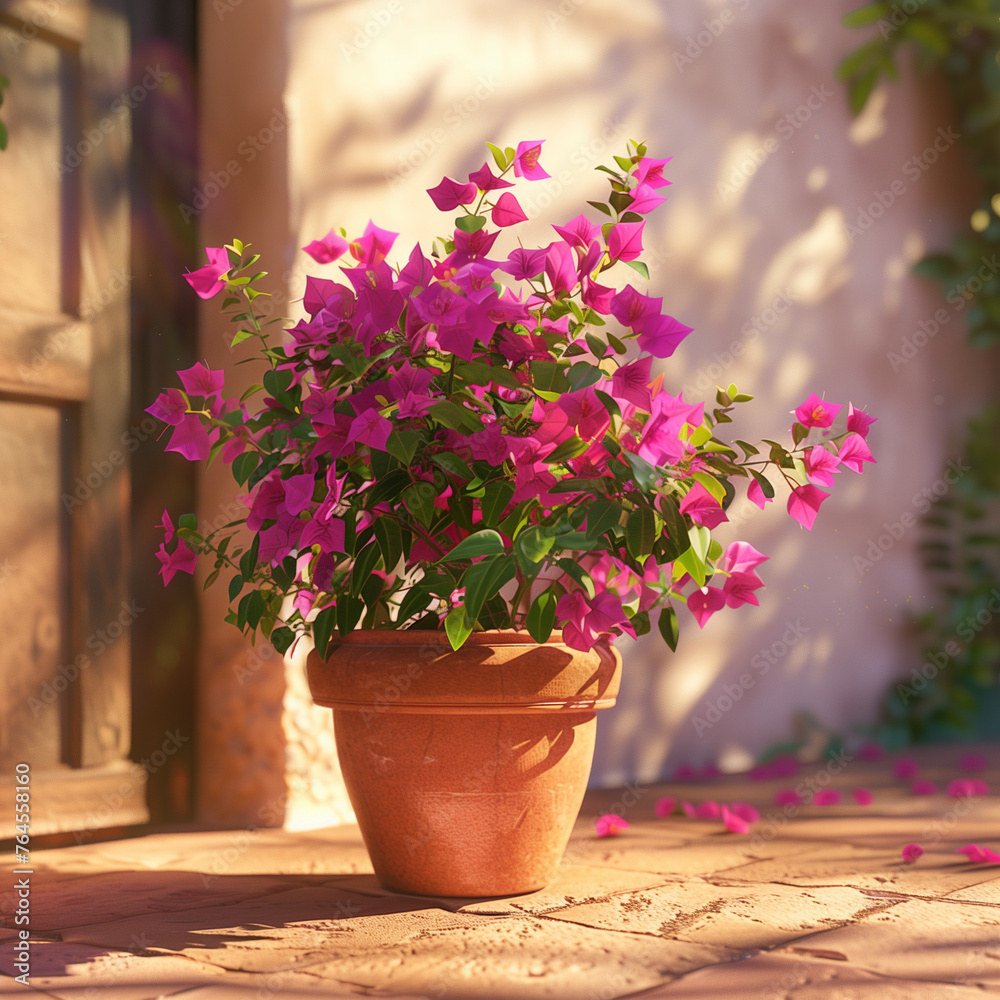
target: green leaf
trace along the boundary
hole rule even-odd
[[[271,395],[276,397],[288,390],[292,383],[294,377],[292,371],[288,369],[270,369],[263,375],[263,388]]]
[[[365,603],[359,598],[344,595],[338,598],[336,609],[338,629],[342,636],[353,631],[365,610]]]
[[[374,533],[382,556],[383,564],[386,573],[390,573],[394,570],[403,554],[402,535],[398,523],[391,517],[378,517],[373,524]]]
[[[272,630],[269,639],[271,644],[279,655],[283,655],[290,647],[295,639],[295,634],[292,629],[287,626],[282,626]]]
[[[672,605],[667,605],[661,610],[658,623],[659,631],[669,647],[672,651],[676,651],[679,635],[679,623],[677,615]]]
[[[538,595],[532,604],[526,618],[526,626],[529,633],[536,642],[543,643],[547,641],[553,630],[555,619],[557,600],[555,595],[548,590]]]
[[[595,498],[588,503],[586,508],[587,514],[586,520],[588,537],[599,538],[612,528],[619,524],[623,508],[617,501],[606,498]]]
[[[396,429],[391,432],[387,440],[386,448],[387,452],[407,466],[411,465],[413,457],[420,442],[420,436],[418,432],[410,429]]]
[[[739,446],[747,458],[759,454],[759,449],[749,443],[739,439],[734,439],[734,443]]]
[[[350,594],[354,597],[358,597],[362,589],[368,581],[381,556],[381,550],[377,542],[372,541],[359,551],[354,560],[351,570]]]
[[[0,120],[0,151],[6,151],[8,144],[8,131],[4,123]]]
[[[502,172],[507,168],[508,164],[505,156],[502,150],[496,145],[490,142],[486,142],[487,147],[493,156],[494,160],[501,172]]]
[[[695,581],[699,587],[704,586],[707,576],[707,568],[706,561],[711,539],[709,530],[699,525],[693,525],[688,531],[691,546],[677,558],[676,562],[684,568]]]
[[[858,116],[865,106],[878,80],[879,72],[878,67],[871,67],[849,83],[849,104],[853,115]]]
[[[451,549],[439,562],[449,562],[459,559],[465,559],[481,556],[503,554],[506,550],[502,536],[496,531],[492,529],[484,529],[468,536]]]
[[[563,558],[558,561],[558,566],[570,577],[584,588],[590,598],[594,597],[596,592],[594,583],[591,577],[575,560],[568,558]]]
[[[461,231],[470,234],[477,232],[484,227],[487,221],[485,216],[471,215],[462,215],[455,219],[455,227]]]
[[[468,431],[475,431],[482,428],[481,421],[471,412],[448,400],[434,404],[428,410],[428,415],[438,422],[450,429]]]
[[[648,281],[650,277],[647,265],[642,260],[632,260],[630,261],[622,261],[625,263]]]
[[[532,381],[536,390],[545,392],[562,393],[571,391],[571,386],[566,375],[565,366],[553,361],[532,361],[530,367]]]
[[[751,474],[759,485],[765,497],[772,500],[775,494],[773,486],[765,476],[756,470],[750,470]]]
[[[326,659],[330,639],[336,627],[337,615],[337,608],[332,606],[320,611],[311,624],[311,628],[314,644],[317,652],[321,658]]]
[[[606,215],[612,216],[611,210],[606,203],[594,201],[589,201],[586,203]]]
[[[629,552],[637,561],[651,554],[658,535],[656,528],[656,515],[652,509],[644,505],[631,512],[626,523],[625,540]]]
[[[241,485],[245,484],[250,475],[256,468],[259,463],[259,457],[256,451],[250,450],[239,455],[232,461],[232,470],[235,481]]]
[[[378,479],[371,488],[366,491],[364,495],[366,504],[370,508],[384,501],[394,501],[411,481],[410,472],[404,469],[393,469]]]
[[[449,474],[467,481],[473,479],[475,474],[457,454],[446,451],[435,453],[431,456],[432,461]]]
[[[554,527],[539,525],[531,525],[517,535],[514,541],[514,549],[524,572],[531,573],[533,568],[533,564],[539,564],[552,549],[556,539],[556,532]]]
[[[235,347],[239,344],[254,337],[255,333],[246,329],[240,329],[234,336],[230,344],[231,347]]]
[[[484,495],[481,501],[482,521],[483,525],[492,526],[497,524],[514,495],[515,487],[512,483],[502,480],[487,483],[484,489]]]
[[[649,492],[655,485],[659,477],[656,468],[639,456],[627,451],[621,452],[631,468],[636,483],[642,492]]]
[[[852,28],[864,27],[877,21],[890,13],[889,4],[882,2],[876,2],[847,13],[842,17],[841,22],[845,27]]]
[[[721,504],[725,497],[725,488],[719,480],[710,474],[700,471],[696,471],[692,473],[692,478],[702,485],[709,493],[709,494]]]
[[[250,580],[256,568],[259,549],[260,536],[256,533],[249,549],[242,555],[239,566],[241,575],[245,580]]]
[[[546,464],[551,465],[563,463],[569,459],[579,456],[588,449],[589,444],[581,438],[574,434],[561,443],[546,456],[544,460]]]
[[[244,583],[243,577],[239,574],[235,574],[232,578],[229,585],[229,598],[230,602],[234,601],[241,591],[243,587]]]
[[[404,623],[415,614],[426,610],[432,599],[432,595],[429,594],[419,586],[413,586],[406,594],[398,607],[396,623]]]
[[[451,610],[445,620],[445,630],[453,650],[459,650],[474,629],[474,623],[470,622],[464,606],[457,606]]]
[[[464,605],[469,619],[474,624],[478,618],[484,602],[498,592],[500,588],[516,576],[515,558],[511,555],[495,555],[470,566],[463,575],[462,582],[465,587]]]

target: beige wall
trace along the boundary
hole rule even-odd
[[[729,538],[745,538],[770,555],[760,607],[720,613],[702,633],[685,613],[679,653],[671,656],[655,637],[622,644],[627,669],[619,706],[602,720],[595,782],[654,778],[679,761],[738,763],[790,733],[792,715],[804,709],[833,729],[871,720],[887,683],[915,662],[902,634],[907,614],[929,600],[910,530],[865,574],[854,563],[891,523],[917,512],[914,496],[935,483],[947,458],[957,458],[961,422],[983,396],[980,358],[966,350],[958,314],[897,373],[886,356],[942,305],[934,288],[909,276],[909,267],[929,247],[941,246],[967,216],[969,183],[959,145],[950,146],[925,171],[912,161],[949,127],[947,104],[931,85],[911,80],[877,92],[865,117],[852,123],[834,73],[837,60],[863,37],[838,26],[853,0],[808,5],[789,0],[639,2],[515,0],[505,3],[386,0],[336,3],[290,0],[282,5],[234,6],[221,20],[206,6],[205,170],[218,169],[245,134],[259,131],[279,105],[287,113],[287,130],[266,152],[205,214],[206,243],[238,233],[265,248],[273,273],[289,269],[291,297],[299,296],[304,272],[335,275],[336,267],[317,268],[297,249],[340,224],[356,235],[368,220],[401,233],[401,253],[441,231],[444,220],[422,192],[446,174],[459,177],[484,162],[484,142],[547,138],[542,162],[554,179],[518,191],[539,237],[606,189],[593,167],[632,138],[647,139],[652,155],[674,155],[668,201],[647,226],[652,292],[696,332],[662,369],[671,391],[733,380],[758,397],[745,411],[744,437],[785,431],[792,410],[810,391],[870,408],[879,418],[870,438],[880,463],[861,478],[845,470],[810,535],[774,506],[762,514],[738,504]],[[751,676],[736,704],[707,729],[692,722],[712,704],[722,708],[742,673]],[[853,241],[846,228],[883,191],[894,202]],[[795,644],[763,674],[753,656],[780,641],[795,624]],[[242,98],[224,71],[240,63],[253,93]],[[215,362],[226,356],[209,333]],[[267,87],[254,80],[261,63]]]

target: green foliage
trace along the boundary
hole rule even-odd
[[[874,29],[874,37],[842,60],[837,74],[848,86],[852,109],[860,113],[879,79],[896,80],[900,50],[911,51],[920,70],[937,72],[945,79],[955,108],[958,132],[982,185],[978,204],[965,229],[956,234],[949,249],[928,255],[914,267],[915,273],[939,282],[950,313],[964,316],[970,344],[979,348],[1000,342],[1000,40],[1000,0],[922,0],[911,14],[897,3],[871,3],[844,16],[845,26]],[[926,570],[936,581],[939,597],[934,606],[912,622],[924,644],[923,678],[913,674],[889,692],[885,704],[886,719],[880,735],[890,746],[971,732],[986,689],[996,686],[1000,659],[1000,630],[990,604],[1000,604],[997,522],[1000,517],[1000,421],[996,407],[990,407],[968,424],[963,455],[968,468],[923,518],[924,538],[920,545]]]

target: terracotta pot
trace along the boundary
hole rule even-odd
[[[566,846],[586,788],[593,756],[597,709],[613,706],[620,682],[621,656],[607,644],[582,653],[564,645],[559,633],[540,646],[524,632],[475,632],[459,652],[452,651],[444,632],[396,631],[354,631],[330,652],[325,662],[314,652],[308,657],[308,678],[315,703],[333,708],[336,744],[346,786],[377,876],[384,887],[408,893],[448,896],[497,896],[531,892],[550,882]]]

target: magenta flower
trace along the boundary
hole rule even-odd
[[[957,779],[950,782],[947,789],[948,797],[959,798],[990,794],[987,783],[979,779]]]
[[[641,161],[632,168],[632,175],[640,186],[644,183],[653,188],[658,188],[673,183],[663,178],[663,169],[673,158],[657,159],[644,157]]]
[[[615,294],[611,304],[611,313],[623,326],[627,326],[640,331],[647,322],[661,313],[663,302],[662,297],[651,297],[638,292],[631,286],[627,284],[625,288]]]
[[[871,804],[873,800],[873,795],[869,789],[862,787],[857,787],[852,790],[852,795],[858,805],[867,806]]]
[[[190,395],[212,396],[222,392],[225,374],[223,370],[211,370],[199,361],[190,368],[177,372],[186,392]]]
[[[698,805],[695,810],[695,817],[705,819],[716,819],[720,818],[722,808],[718,802],[714,800],[706,800]]]
[[[171,388],[160,394],[152,405],[146,408],[146,412],[166,423],[173,426],[181,424],[187,418],[188,405],[187,401],[179,389]]]
[[[753,805],[743,802],[731,802],[728,806],[731,813],[741,818],[746,822],[752,824],[760,821],[760,813]]]
[[[737,541],[729,544],[723,554],[721,568],[730,573],[751,571],[770,558],[762,554],[752,544],[742,541]]]
[[[787,512],[810,531],[813,525],[821,503],[831,495],[810,484],[796,487],[792,491],[787,502]]]
[[[493,174],[489,167],[488,162],[484,162],[483,166],[479,170],[469,174],[468,178],[470,182],[474,183],[479,190],[485,193],[497,189],[513,187],[513,183],[498,177]]]
[[[863,462],[876,463],[864,439],[858,433],[850,433],[844,441],[838,454],[839,462],[858,473],[863,472]]]
[[[627,401],[647,412],[652,408],[652,394],[649,387],[652,361],[652,357],[644,357],[630,363],[622,365],[616,370],[611,380],[611,395],[617,399]]]
[[[688,597],[686,602],[689,609],[702,629],[713,614],[726,605],[726,597],[720,589],[706,586],[692,592]]]
[[[181,454],[190,461],[197,461],[207,459],[211,449],[211,442],[208,432],[198,416],[194,414],[188,414],[176,425],[169,442],[165,447],[165,451],[174,451]]]
[[[751,479],[747,491],[747,498],[762,510],[763,510],[766,504],[774,501],[774,497],[766,497],[761,487],[756,479]]]
[[[358,262],[366,267],[371,267],[384,261],[398,234],[381,229],[369,220],[362,236],[349,244],[351,256]]]
[[[658,817],[665,818],[673,814],[676,806],[676,798],[667,796],[659,798],[655,806],[655,812]]]
[[[381,415],[373,408],[369,408],[357,416],[352,423],[346,441],[347,445],[355,441],[381,451],[385,451],[387,440],[393,429],[391,421]]]
[[[159,572],[165,585],[169,584],[176,572],[181,571],[192,575],[197,565],[197,554],[190,549],[184,541],[180,539],[173,553],[167,553],[165,546],[162,542],[156,555],[161,565]]]
[[[727,831],[738,834],[748,834],[750,825],[746,819],[734,812],[724,804],[721,807],[721,817]]]
[[[538,163],[541,147],[545,140],[520,142],[516,148],[514,163],[514,172],[516,177],[522,177],[527,180],[538,180],[551,177]]]
[[[687,817],[692,818],[696,818],[697,814],[696,808],[691,802],[684,801],[681,805],[682,810]]]
[[[1000,863],[1000,854],[990,849],[984,848],[978,845],[970,844],[965,847],[957,849],[956,853],[962,853],[967,855],[970,862],[978,864],[983,863],[995,864]]]
[[[833,475],[840,471],[838,467],[841,461],[839,457],[835,455],[822,445],[814,445],[804,451],[804,461],[806,472],[810,479],[819,484],[830,487],[834,485]]]
[[[451,211],[462,205],[471,204],[478,196],[477,184],[471,182],[463,184],[445,176],[436,187],[426,190],[436,207],[442,211]]]
[[[896,779],[905,780],[912,778],[918,773],[919,767],[916,762],[912,757],[901,757],[893,764],[893,774]]]
[[[632,193],[633,201],[629,204],[628,209],[639,214],[645,214],[653,210],[666,200],[664,196],[657,193],[649,183],[640,183]]]
[[[491,212],[491,218],[494,224],[499,227],[508,227],[527,220],[526,216],[514,195],[509,192],[504,192],[497,200]]]
[[[814,794],[813,801],[815,805],[823,806],[839,804],[842,800],[842,795],[837,789],[821,789]]]
[[[803,801],[802,797],[793,789],[781,789],[776,792],[774,801],[776,805],[780,806],[793,805],[800,805]]]
[[[348,249],[349,245],[348,241],[335,230],[330,230],[322,239],[313,241],[301,249],[319,264],[330,263],[340,258]]]
[[[871,418],[864,410],[856,410],[850,402],[848,406],[847,431],[858,433],[862,438],[866,438],[871,424],[876,422],[877,418]]]
[[[760,606],[755,591],[763,587],[763,581],[753,572],[737,571],[730,574],[726,579],[721,589],[726,599],[727,607],[736,608],[748,603],[756,606]]]
[[[884,747],[878,741],[868,741],[859,748],[858,755],[861,759],[868,760],[883,760],[886,754]]]
[[[903,846],[902,853],[902,861],[908,864],[912,864],[923,855],[924,851],[920,845],[913,843]]]
[[[671,356],[682,341],[692,332],[692,328],[681,323],[671,316],[662,315],[650,319],[638,333],[637,341],[641,350],[646,351],[658,358],[667,358]]]
[[[564,226],[552,225],[554,229],[567,244],[585,251],[600,237],[600,226],[590,221],[584,214],[579,214]]]
[[[922,779],[912,783],[911,788],[911,794],[920,796],[933,795],[938,793],[937,785],[931,781]]]
[[[829,403],[817,397],[815,393],[811,393],[805,402],[795,409],[794,413],[798,421],[807,427],[817,427],[822,428],[831,426],[842,405]]]
[[[206,300],[212,298],[225,287],[224,277],[232,267],[229,261],[228,253],[225,248],[207,247],[206,254],[210,263],[192,272],[183,275],[199,297]]]
[[[162,513],[161,522],[156,526],[163,529],[165,534],[164,541],[167,545],[173,540],[175,532],[173,523],[167,510],[165,508]]]
[[[628,822],[619,815],[611,813],[603,815],[597,818],[595,822],[596,831],[598,837],[617,836],[629,827]]]
[[[545,268],[547,248],[531,250],[516,247],[509,255],[506,262],[499,265],[498,269],[509,274],[516,280],[524,280],[537,277]]]
[[[643,250],[642,237],[644,222],[622,222],[614,225],[608,233],[608,252],[612,262],[619,260],[626,262],[638,259]]]
[[[717,499],[711,495],[701,483],[697,482],[682,500],[679,507],[681,513],[689,515],[694,522],[710,529],[715,528],[718,524],[728,521],[728,517]]]
[[[986,757],[981,754],[975,753],[969,753],[962,756],[959,762],[959,766],[961,770],[969,772],[975,772],[985,770],[989,763]]]
[[[574,254],[570,246],[564,242],[556,241],[548,247],[545,260],[545,272],[555,293],[570,293],[576,284],[578,279]]]

